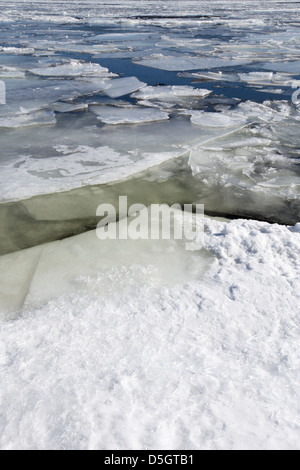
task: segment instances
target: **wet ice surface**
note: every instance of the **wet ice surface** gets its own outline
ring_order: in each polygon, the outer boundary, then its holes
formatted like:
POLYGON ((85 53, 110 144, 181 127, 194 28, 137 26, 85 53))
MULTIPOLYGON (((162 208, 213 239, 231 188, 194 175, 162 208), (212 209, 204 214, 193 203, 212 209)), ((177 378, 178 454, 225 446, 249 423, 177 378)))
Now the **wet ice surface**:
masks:
POLYGON ((92 2, 0 2, 0 280, 0 377, 4 386, 0 396, 0 446, 6 448, 298 448, 299 428, 296 409, 299 365, 297 315, 299 303, 299 245, 300 191, 299 85, 300 41, 299 4, 288 2, 240 2, 92 2), (187 254, 178 241, 152 244, 112 243, 99 247, 94 231, 59 242, 55 241, 96 228, 96 208, 101 202, 117 204, 118 194, 128 195, 130 203, 203 203, 208 214, 279 222, 292 228, 242 220, 227 223, 207 220, 206 251, 187 254), (20 402, 10 403, 15 390, 22 390, 20 402))

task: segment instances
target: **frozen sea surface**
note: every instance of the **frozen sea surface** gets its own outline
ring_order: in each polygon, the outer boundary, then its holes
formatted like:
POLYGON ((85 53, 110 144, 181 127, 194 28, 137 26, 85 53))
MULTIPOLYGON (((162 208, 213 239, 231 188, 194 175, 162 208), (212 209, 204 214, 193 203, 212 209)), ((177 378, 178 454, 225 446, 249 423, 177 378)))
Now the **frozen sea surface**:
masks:
POLYGON ((104 2, 0 1, 0 445, 1 449, 299 449, 299 286, 300 189, 299 88, 300 39, 299 4, 292 2, 129 1, 104 2), (204 249, 186 252, 183 242, 173 240, 150 242, 118 241, 100 242, 95 235, 97 206, 102 203, 116 204, 120 195, 126 195, 130 203, 204 204, 207 217, 204 249))

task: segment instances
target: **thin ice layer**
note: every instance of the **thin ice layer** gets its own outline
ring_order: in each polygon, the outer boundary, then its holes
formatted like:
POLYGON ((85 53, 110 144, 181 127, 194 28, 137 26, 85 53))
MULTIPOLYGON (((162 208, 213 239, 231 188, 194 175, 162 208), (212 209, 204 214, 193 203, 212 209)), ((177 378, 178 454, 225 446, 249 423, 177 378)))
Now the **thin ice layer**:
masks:
POLYGON ((225 73, 221 71, 217 72, 211 72, 208 71, 204 72, 198 72, 178 74, 180 76, 193 78, 206 79, 211 81, 232 82, 232 83, 239 82, 244 82, 250 85, 257 85, 280 86, 285 86, 289 87, 293 85, 294 81, 293 75, 288 73, 260 72, 234 73, 225 73))
POLYGON ((54 113, 50 111, 39 111, 41 112, 29 113, 22 113, 17 115, 0 117, 0 128, 5 129, 10 129, 26 127, 40 126, 47 125, 51 125, 56 124, 56 119, 54 113))
MULTIPOLYGON (((0 316, 3 311, 25 310, 33 307, 37 307, 59 295, 68 293, 83 288, 78 281, 79 276, 103 276, 102 283, 107 273, 114 271, 116 264, 122 266, 130 271, 131 267, 144 262, 143 276, 144 281, 155 286, 167 285, 189 279, 197 279, 206 267, 210 258, 204 249, 198 257, 194 257, 191 251, 185 251, 186 244, 192 239, 185 239, 183 232, 182 240, 166 240, 169 233, 167 226, 163 227, 159 220, 160 214, 151 215, 151 209, 144 211, 147 222, 147 227, 144 234, 145 239, 133 240, 126 236, 127 229, 135 218, 126 219, 118 223, 112 221, 109 231, 123 234, 123 241, 119 242, 113 239, 99 240, 95 231, 90 232, 77 237, 12 254, 0 258, 0 316), (148 221, 150 230, 150 219, 152 224, 160 223, 160 239, 156 241, 147 238, 148 221), (177 256, 169 270, 169 262, 172 256, 171 252, 176 252, 177 256), (22 280, 19 275, 21 270, 24 274, 22 280), (74 257, 74 251, 78 251, 78 256, 74 257)), ((162 212, 165 218, 169 216, 173 233, 175 233, 173 226, 180 228, 182 223, 182 212, 178 208, 175 212, 175 217, 171 220, 171 211, 166 207, 161 207, 162 212)), ((199 233, 203 230, 203 219, 199 216, 197 221, 199 233)), ((193 218, 191 214, 186 216, 186 224, 188 219, 193 218)))
POLYGON ((180 56, 165 56, 161 54, 156 54, 140 60, 134 60, 135 63, 149 67, 170 71, 180 71, 202 69, 208 69, 212 68, 234 66, 246 64, 252 62, 248 60, 239 60, 216 58, 206 57, 180 56))
POLYGON ((190 87, 191 86, 147 86, 132 95, 135 98, 139 100, 154 100, 176 102, 178 99, 188 97, 203 97, 207 96, 212 93, 210 90, 190 87))
POLYGON ((90 108, 97 116, 100 121, 106 124, 110 124, 114 125, 121 124, 140 124, 148 122, 162 121, 170 118, 168 114, 157 109, 153 109, 137 107, 127 107, 105 106, 94 106, 90 108))
POLYGON ((138 156, 125 151, 121 153, 107 147, 94 148, 89 146, 81 146, 74 148, 63 145, 58 145, 53 152, 56 156, 45 158, 34 158, 30 156, 21 156, 12 163, 1 166, 1 200, 25 199, 36 195, 53 193, 72 189, 87 185, 103 184, 109 182, 118 181, 147 169, 182 154, 185 150, 181 149, 172 149, 168 152, 144 153, 138 152, 138 156))
MULTIPOLYGON (((194 175, 201 183, 205 187, 214 194, 215 204, 219 211, 231 213, 256 214, 256 217, 263 217, 275 221, 288 221, 288 216, 297 221, 300 216, 300 190, 299 169, 297 163, 299 156, 298 137, 293 144, 292 136, 298 126, 298 120, 290 106, 289 111, 271 109, 272 113, 265 110, 262 117, 257 114, 257 125, 250 127, 246 127, 238 132, 221 139, 216 140, 214 144, 206 146, 200 146, 191 152, 189 161, 194 175)), ((210 201, 205 205, 208 211, 211 207, 210 201)))
POLYGON ((48 67, 41 67, 28 70, 34 74, 39 76, 62 77, 66 76, 75 77, 90 75, 94 75, 98 76, 102 78, 114 76, 116 75, 109 72, 108 68, 102 66, 98 64, 89 62, 84 62, 77 60, 72 59, 69 63, 48 67))
POLYGON ((126 77, 124 78, 114 79, 106 83, 105 87, 103 89, 104 93, 108 96, 112 98, 117 98, 125 95, 130 94, 146 86, 146 83, 142 82, 135 77, 126 77))
POLYGON ((1 106, 0 111, 0 115, 13 115, 23 110, 28 112, 38 110, 48 106, 57 101, 75 98, 79 96, 89 95, 103 90, 107 86, 106 79, 99 79, 97 83, 92 81, 84 80, 60 80, 56 82, 52 80, 39 80, 20 80, 6 81, 6 106, 1 106))

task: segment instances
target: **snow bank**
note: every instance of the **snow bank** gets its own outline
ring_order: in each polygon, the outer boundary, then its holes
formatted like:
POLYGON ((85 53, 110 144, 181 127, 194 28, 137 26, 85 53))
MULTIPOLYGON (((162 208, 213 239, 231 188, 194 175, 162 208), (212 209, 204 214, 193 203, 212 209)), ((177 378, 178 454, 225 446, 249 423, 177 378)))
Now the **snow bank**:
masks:
MULTIPOLYGON (((234 449, 299 449, 298 393, 299 335, 298 323, 300 276, 298 258, 300 247, 299 230, 256 222, 236 221, 228 224, 207 220, 206 247, 213 256, 208 269, 201 271, 202 252, 183 253, 178 246, 168 245, 154 253, 135 246, 126 261, 126 249, 114 248, 122 256, 111 268, 98 240, 91 233, 93 261, 90 265, 91 275, 79 269, 71 291, 38 308, 25 310, 20 318, 0 324, 1 433, 0 444, 2 449, 234 449), (163 286, 157 280, 157 261, 163 253, 164 273, 174 270, 182 275, 163 286), (194 273, 190 278, 189 265, 194 273), (95 261, 100 270, 96 274, 95 261)), ((66 278, 69 268, 85 260, 87 234, 82 239, 70 244, 70 251, 66 251, 67 241, 44 248, 36 272, 30 271, 36 283, 36 297, 41 288, 47 289, 47 282, 39 283, 42 265, 50 285, 66 278), (45 251, 49 253, 47 264, 43 263, 45 251), (58 272, 55 264, 62 267, 58 272)))

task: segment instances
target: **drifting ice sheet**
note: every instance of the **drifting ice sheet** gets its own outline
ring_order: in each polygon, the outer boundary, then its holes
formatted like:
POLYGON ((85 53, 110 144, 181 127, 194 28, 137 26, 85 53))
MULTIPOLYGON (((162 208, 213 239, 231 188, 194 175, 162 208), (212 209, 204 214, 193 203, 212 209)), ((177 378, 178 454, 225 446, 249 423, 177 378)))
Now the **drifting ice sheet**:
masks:
POLYGON ((82 146, 75 148, 64 145, 57 145, 53 152, 58 155, 46 158, 35 158, 24 155, 13 161, 13 163, 1 166, 1 183, 0 200, 26 199, 36 195, 53 193, 77 188, 88 185, 104 184, 108 182, 118 181, 147 169, 182 154, 185 150, 178 148, 168 152, 143 153, 139 151, 138 158, 125 151, 121 153, 107 147, 94 148, 87 146, 82 146))
POLYGON ((52 80, 42 80, 37 82, 37 80, 15 80, 12 82, 6 81, 6 98, 7 106, 0 106, 0 115, 11 115, 20 112, 20 108, 29 111, 35 111, 50 105, 60 100, 73 99, 80 96, 91 95, 102 90, 106 87, 109 80, 104 78, 96 81, 88 80, 60 80, 56 82, 52 80))
POLYGON ((102 78, 116 76, 115 74, 110 73, 108 69, 103 67, 99 64, 93 63, 82 62, 78 60, 71 60, 70 63, 49 67, 42 67, 28 70, 33 74, 41 76, 60 77, 68 76, 72 77, 76 77, 88 75, 96 75, 102 78))
POLYGON ((271 63, 267 63, 263 65, 263 68, 269 70, 291 73, 291 74, 298 75, 300 74, 300 63, 299 61, 297 62, 292 62, 276 63, 278 62, 271 63))
POLYGON ((235 66, 240 65, 252 63, 248 60, 236 60, 217 58, 204 58, 189 56, 165 56, 161 54, 156 54, 140 60, 134 60, 134 62, 140 65, 170 71, 184 71, 200 69, 207 69, 221 67, 235 66))
POLYGON ((202 111, 185 111, 184 114, 191 115, 191 123, 204 127, 215 128, 223 128, 241 126, 247 123, 247 116, 229 116, 224 113, 214 113, 202 111))
POLYGON ((147 85, 140 81, 135 77, 126 77, 124 78, 110 80, 103 89, 104 93, 111 98, 115 98, 123 96, 134 92, 147 85))
POLYGON ((11 128, 28 127, 46 125, 52 125, 56 123, 55 114, 49 111, 40 111, 42 112, 30 113, 25 113, 17 115, 11 116, 0 117, 0 128, 7 128, 7 129, 11 128))
POLYGON ((153 109, 136 107, 127 107, 105 106, 94 106, 90 108, 93 112, 97 114, 99 120, 107 124, 136 124, 148 122, 160 121, 170 119, 168 114, 157 109, 153 109))
POLYGON ((212 93, 210 90, 195 88, 188 86, 147 86, 140 90, 131 96, 140 100, 156 100, 168 102, 168 101, 175 102, 180 98, 191 97, 203 97, 207 96, 212 93))

